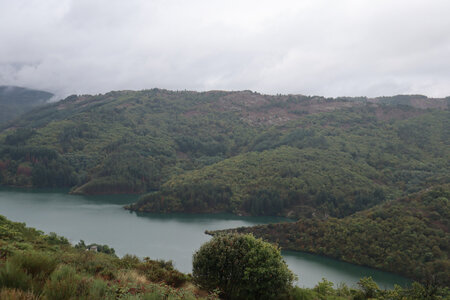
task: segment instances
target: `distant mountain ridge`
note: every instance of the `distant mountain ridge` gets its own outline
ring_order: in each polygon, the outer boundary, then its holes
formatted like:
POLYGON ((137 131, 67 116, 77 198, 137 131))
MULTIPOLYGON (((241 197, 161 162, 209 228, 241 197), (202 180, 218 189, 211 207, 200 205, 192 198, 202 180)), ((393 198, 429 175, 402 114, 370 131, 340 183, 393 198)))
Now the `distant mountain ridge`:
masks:
POLYGON ((53 94, 48 92, 37 90, 20 87, 12 86, 0 86, 0 126, 12 120, 22 114, 30 110, 39 105, 43 105, 54 96, 53 94))

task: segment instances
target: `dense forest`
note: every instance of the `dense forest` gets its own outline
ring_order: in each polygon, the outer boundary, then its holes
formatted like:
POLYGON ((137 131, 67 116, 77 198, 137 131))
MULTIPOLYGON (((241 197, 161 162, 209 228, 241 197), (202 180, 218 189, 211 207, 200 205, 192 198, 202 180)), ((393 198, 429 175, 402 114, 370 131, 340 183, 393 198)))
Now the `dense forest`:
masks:
POLYGON ((212 164, 174 175, 163 184, 159 191, 143 196, 137 204, 128 207, 133 210, 157 212, 210 212, 225 211, 243 214, 262 215, 286 215, 292 217, 330 216, 343 217, 390 199, 416 191, 433 184, 447 182, 449 178, 449 121, 448 111, 417 111, 410 107, 381 107, 385 113, 409 113, 417 116, 406 119, 385 121, 377 119, 378 108, 366 107, 348 108, 332 112, 308 115, 279 126, 257 127, 261 132, 249 139, 247 144, 240 153, 212 164))
MULTIPOLYGON (((47 235, 36 229, 27 227, 22 223, 12 222, 0 215, 0 299, 15 300, 97 299, 149 300, 160 299, 206 299, 210 300, 217 299, 221 292, 218 288, 209 293, 199 288, 195 276, 181 273, 175 269, 170 261, 156 261, 149 258, 141 259, 130 254, 120 258, 114 255, 113 249, 103 245, 97 245, 97 251, 93 251, 81 241, 73 247, 67 239, 52 233, 47 235)), ((343 285, 335 286, 325 278, 312 289, 289 286, 287 291, 273 295, 269 298, 292 300, 331 299, 336 300, 366 299, 389 299, 393 300, 410 299, 445 299, 450 295, 448 289, 432 285, 413 283, 411 287, 405 288, 397 286, 391 290, 381 290, 370 277, 361 279, 356 288, 343 285)), ((261 299, 253 293, 234 299, 261 299)), ((231 251, 242 257, 241 248, 234 246, 231 251)), ((264 277, 272 270, 258 269, 264 277)), ((254 289, 254 286, 246 286, 243 279, 241 288, 254 289)), ((209 282, 207 277, 203 277, 201 283, 209 282)), ((250 257, 254 255, 253 246, 249 253, 250 257)), ((219 280, 219 284, 226 284, 226 281, 219 280)), ((246 238, 255 241, 254 237, 246 238)), ((261 284, 269 284, 267 280, 261 284)), ((273 294, 273 290, 265 292, 273 294)), ((211 278, 212 284, 216 279, 211 278)), ((223 247, 230 247, 227 243, 223 247)))
MULTIPOLYGON (((450 185, 446 184, 427 191, 423 191, 412 195, 383 203, 372 208, 341 219, 331 217, 326 219, 312 218, 303 218, 294 223, 286 223, 263 225, 254 227, 240 228, 230 230, 240 233, 252 233, 256 236, 278 244, 284 249, 308 252, 327 256, 348 262, 372 267, 398 273, 428 284, 432 283, 443 286, 450 286, 450 185)), ((221 232, 211 232, 216 234, 221 232)))
POLYGON ((228 212, 257 215, 328 216, 343 217, 390 199, 416 191, 431 185, 448 181, 449 133, 448 99, 431 99, 421 96, 403 96, 376 98, 330 98, 289 95, 269 96, 248 91, 236 92, 213 91, 200 93, 185 91, 179 92, 155 89, 136 92, 122 91, 93 96, 71 96, 59 102, 35 109, 4 127, 0 134, 0 184, 12 186, 57 187, 71 187, 73 193, 97 194, 106 193, 149 193, 130 209, 143 211, 228 212))
POLYGON ((47 92, 19 87, 11 86, 0 86, 0 127, 8 122, 13 120, 18 117, 22 114, 38 106, 44 105, 48 101, 55 95, 47 92))
POLYGON ((36 108, 4 126, 0 133, 0 185, 27 187, 70 187, 72 193, 93 194, 134 193, 143 194, 139 200, 126 208, 144 212, 229 212, 242 215, 281 215, 300 220, 295 223, 264 226, 239 230, 253 233, 288 249, 310 252, 398 273, 433 285, 449 285, 449 223, 448 184, 450 180, 450 117, 448 106, 450 99, 429 99, 423 96, 402 96, 375 98, 331 98, 288 95, 269 96, 248 91, 236 92, 215 91, 207 92, 172 91, 153 89, 136 92, 122 91, 93 96, 71 96, 61 101, 36 108), (429 190, 438 185, 441 189, 429 190))

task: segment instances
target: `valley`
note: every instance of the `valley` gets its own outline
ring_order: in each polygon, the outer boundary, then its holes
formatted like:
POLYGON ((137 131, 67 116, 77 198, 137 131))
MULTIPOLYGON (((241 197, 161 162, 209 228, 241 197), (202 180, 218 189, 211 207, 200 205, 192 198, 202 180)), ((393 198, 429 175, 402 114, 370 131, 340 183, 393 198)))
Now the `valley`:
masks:
MULTIPOLYGON (((330 98, 295 95, 265 95, 249 91, 232 92, 220 91, 199 92, 154 89, 139 91, 118 91, 97 95, 72 95, 63 100, 36 108, 4 126, 0 133, 0 184, 7 187, 61 189, 71 193, 66 197, 105 197, 110 200, 120 194, 132 195, 134 200, 115 206, 124 214, 123 206, 133 214, 155 216, 163 222, 157 228, 170 228, 172 215, 176 223, 191 218, 202 220, 221 218, 243 220, 244 223, 225 223, 218 228, 213 223, 196 230, 196 234, 226 232, 235 227, 246 226, 232 231, 248 233, 280 245, 283 249, 305 252, 394 273, 423 283, 430 282, 437 286, 448 286, 450 238, 449 230, 448 195, 450 144, 448 99, 432 99, 416 95, 372 98, 330 98), (247 218, 282 218, 270 224, 247 223, 247 218)), ((189 272, 192 246, 190 251, 180 270, 189 272)), ((177 259, 179 254, 165 251, 164 259, 177 259)), ((138 244, 132 254, 140 254, 146 247, 138 244)), ((115 238, 104 242, 115 246, 115 238)), ((57 232, 71 237, 70 232, 57 232)), ((143 228, 139 236, 147 236, 143 228)), ((34 224, 41 229, 46 224, 34 224)))

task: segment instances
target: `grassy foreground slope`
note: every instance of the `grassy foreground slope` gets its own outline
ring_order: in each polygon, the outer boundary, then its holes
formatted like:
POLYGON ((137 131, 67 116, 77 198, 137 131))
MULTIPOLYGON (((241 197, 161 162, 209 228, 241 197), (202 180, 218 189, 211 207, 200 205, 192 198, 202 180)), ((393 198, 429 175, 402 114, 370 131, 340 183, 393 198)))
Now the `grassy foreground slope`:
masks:
MULTIPOLYGON (((36 229, 27 227, 22 223, 12 222, 0 215, 0 299, 90 299, 193 299, 202 298, 215 299, 216 297, 198 289, 191 282, 190 277, 174 269, 171 262, 156 261, 146 258, 142 260, 129 254, 120 259, 113 254, 107 254, 98 252, 86 251, 83 241, 74 247, 64 238, 54 234, 46 235, 36 229)), ((104 246, 97 249, 107 249, 111 253, 111 249, 104 246)))
POLYGON ((284 249, 309 252, 335 258, 344 261, 376 268, 397 273, 424 282, 431 282, 444 286, 450 286, 450 185, 444 185, 433 189, 397 199, 341 219, 334 218, 320 219, 301 219, 294 223, 285 223, 233 229, 239 233, 252 233, 256 236, 278 244, 284 249))

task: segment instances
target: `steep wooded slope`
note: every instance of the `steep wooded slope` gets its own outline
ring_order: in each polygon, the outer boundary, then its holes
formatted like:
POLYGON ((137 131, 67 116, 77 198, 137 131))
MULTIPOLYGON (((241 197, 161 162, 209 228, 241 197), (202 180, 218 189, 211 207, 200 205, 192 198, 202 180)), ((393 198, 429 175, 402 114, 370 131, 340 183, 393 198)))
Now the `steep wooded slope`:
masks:
POLYGON ((155 89, 140 91, 122 91, 93 96, 71 96, 62 101, 35 109, 14 122, 0 133, 0 183, 4 185, 48 187, 69 186, 77 193, 143 193, 161 189, 160 193, 150 195, 133 208, 146 211, 164 210, 169 211, 227 211, 252 214, 326 215, 343 216, 431 184, 448 181, 449 133, 448 99, 431 99, 421 96, 402 96, 387 98, 329 98, 294 95, 269 96, 248 91, 238 92, 213 91, 200 93, 187 91, 179 92, 155 89))
MULTIPOLYGON (((449 181, 449 115, 447 111, 432 111, 404 120, 379 121, 376 117, 376 108, 353 108, 304 117, 280 127, 270 128, 256 135, 247 146, 246 152, 205 167, 172 176, 162 187, 160 191, 143 196, 131 209, 140 211, 167 212, 185 211, 198 212, 228 211, 247 214, 263 215, 316 216, 320 215, 342 217, 390 199, 416 191, 435 183, 445 183, 449 181)), ((387 106, 387 112, 395 109, 387 106)), ((413 110, 409 108, 401 108, 405 111, 413 110)))
POLYGON ((319 254, 358 264, 395 272, 420 281, 446 286, 450 286, 450 185, 444 185, 406 197, 391 201, 342 219, 332 218, 322 219, 318 218, 306 219, 301 219, 294 223, 286 223, 265 225, 227 230, 242 233, 251 233, 266 240, 279 244, 282 248, 319 254))

